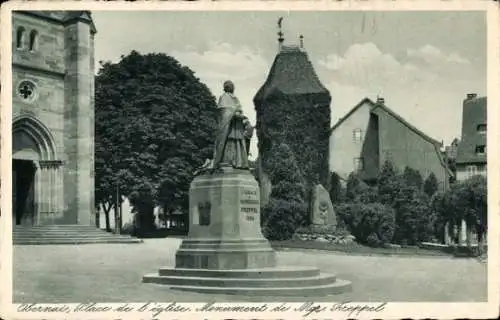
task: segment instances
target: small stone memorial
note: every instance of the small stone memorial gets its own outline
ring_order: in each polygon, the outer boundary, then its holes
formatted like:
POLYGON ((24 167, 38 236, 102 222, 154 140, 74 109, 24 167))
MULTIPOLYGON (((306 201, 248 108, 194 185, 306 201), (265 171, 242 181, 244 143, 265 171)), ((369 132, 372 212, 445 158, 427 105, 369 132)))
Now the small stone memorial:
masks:
POLYGON ((332 274, 321 274, 318 268, 310 267, 279 267, 276 263, 276 253, 262 234, 260 226, 260 187, 249 169, 247 148, 249 136, 245 127, 249 122, 242 114, 238 99, 233 95, 234 85, 229 81, 224 84, 224 93, 219 100, 219 119, 213 160, 205 165, 191 183, 189 194, 189 232, 187 238, 183 240, 176 254, 175 268, 161 268, 157 274, 146 275, 142 278, 144 283, 166 284, 173 289, 206 293, 250 295, 297 296, 312 296, 342 293, 350 290, 351 282, 338 279, 332 274))
POLYGON ((314 187, 313 191, 312 202, 312 224, 316 225, 327 226, 331 226, 334 230, 337 224, 336 215, 328 192, 320 183, 314 187))

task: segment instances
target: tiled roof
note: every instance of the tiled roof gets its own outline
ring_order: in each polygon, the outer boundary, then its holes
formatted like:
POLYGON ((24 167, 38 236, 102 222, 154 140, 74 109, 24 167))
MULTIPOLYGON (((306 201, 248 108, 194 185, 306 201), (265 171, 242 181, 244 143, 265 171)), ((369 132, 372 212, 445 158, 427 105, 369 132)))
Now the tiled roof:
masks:
POLYGON ((363 99, 347 113, 334 124, 330 130, 331 133, 333 131, 339 126, 347 119, 357 110, 363 105, 366 103, 370 104, 371 108, 372 107, 376 104, 373 101, 366 97, 363 99))
POLYGON ((285 95, 306 94, 323 94, 329 98, 331 93, 322 85, 306 52, 298 47, 284 47, 277 55, 271 68, 267 79, 263 85, 258 91, 254 98, 255 103, 264 100, 275 92, 280 92, 285 95))
POLYGON ((478 126, 487 124, 487 97, 477 97, 479 98, 466 99, 463 104, 462 133, 461 141, 458 147, 456 162, 457 164, 476 163, 486 163, 486 152, 483 154, 476 154, 476 146, 486 146, 486 133, 478 132, 478 126))
POLYGON ((382 103, 375 103, 370 99, 365 97, 344 116, 335 123, 331 129, 331 131, 335 130, 336 128, 348 118, 358 109, 367 102, 371 108, 371 112, 373 112, 378 108, 382 109, 403 124, 408 128, 413 131, 424 139, 436 145, 441 146, 442 143, 430 137, 414 126, 407 121, 395 112, 382 103))
POLYGON ((442 143, 434 139, 427 135, 417 128, 408 122, 392 110, 383 104, 376 103, 374 107, 372 108, 371 112, 373 112, 378 108, 382 109, 383 110, 392 116, 412 131, 419 135, 420 136, 425 140, 437 146, 441 147, 442 143))

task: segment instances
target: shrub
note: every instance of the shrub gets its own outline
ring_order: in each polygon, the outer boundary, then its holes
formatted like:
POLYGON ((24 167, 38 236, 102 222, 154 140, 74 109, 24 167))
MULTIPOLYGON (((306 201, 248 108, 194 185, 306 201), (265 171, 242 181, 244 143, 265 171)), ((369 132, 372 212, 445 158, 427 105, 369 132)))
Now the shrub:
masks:
POLYGON ((406 184, 410 186, 412 186, 418 189, 421 189, 423 184, 423 179, 419 171, 409 167, 405 167, 403 174, 403 178, 406 184))
POLYGON ((306 205, 292 201, 292 202, 280 199, 273 199, 271 198, 267 205, 263 209, 263 216, 265 217, 262 230, 265 237, 269 240, 286 240, 291 239, 299 226, 304 223, 304 218, 306 214, 306 205))
POLYGON ((288 145, 283 143, 274 145, 271 149, 271 156, 265 162, 269 175, 272 184, 272 188, 268 204, 262 208, 262 215, 261 219, 264 236, 270 240, 284 240, 291 239, 296 229, 307 221, 307 207, 304 200, 306 194, 304 180, 298 166, 294 156, 288 145))
POLYGON ((337 173, 331 171, 330 176, 329 193, 332 203, 339 203, 344 201, 344 197, 345 197, 344 193, 345 191, 343 187, 342 186, 340 178, 337 173))
POLYGON ((349 202, 364 203, 372 203, 377 201, 377 192, 375 188, 370 186, 360 179, 357 174, 351 173, 348 177, 346 188, 346 198, 349 202))
POLYGON ((426 179, 424 183, 423 189, 426 194, 430 197, 431 197, 437 192, 438 188, 438 182, 436 177, 434 173, 430 173, 430 174, 426 179))
POLYGON ((356 238, 359 242, 373 246, 379 246, 391 242, 395 229, 395 214, 393 209, 385 205, 378 203, 364 204, 366 203, 347 203, 336 206, 335 209, 347 227, 347 228, 356 238))
POLYGON ((379 202, 383 204, 387 204, 392 205, 394 199, 401 188, 403 182, 396 169, 390 161, 385 161, 380 172, 377 180, 378 190, 378 194, 379 202))

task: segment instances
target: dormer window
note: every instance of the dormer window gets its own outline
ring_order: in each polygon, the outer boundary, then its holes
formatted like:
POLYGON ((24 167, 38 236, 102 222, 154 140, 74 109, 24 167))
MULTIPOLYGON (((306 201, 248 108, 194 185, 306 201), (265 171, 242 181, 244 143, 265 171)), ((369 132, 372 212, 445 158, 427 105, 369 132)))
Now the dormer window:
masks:
POLYGON ((486 124, 480 124, 478 125, 477 126, 477 132, 481 134, 486 134, 487 126, 486 124))
POLYGON ((478 145, 480 146, 476 146, 475 151, 476 155, 484 155, 486 152, 486 146, 484 145, 478 145))
POLYGON ((20 27, 17 29, 16 38, 16 48, 18 49, 22 49, 24 48, 25 34, 25 29, 24 27, 20 27))
POLYGON ((36 30, 32 30, 30 33, 30 39, 29 46, 29 50, 32 52, 36 51, 38 46, 38 33, 36 30))

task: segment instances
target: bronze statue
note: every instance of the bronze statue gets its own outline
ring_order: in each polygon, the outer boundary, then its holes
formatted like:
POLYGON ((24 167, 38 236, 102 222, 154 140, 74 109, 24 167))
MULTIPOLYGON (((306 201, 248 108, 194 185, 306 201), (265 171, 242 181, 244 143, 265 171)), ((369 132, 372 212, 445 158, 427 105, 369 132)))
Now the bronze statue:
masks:
POLYGON ((220 97, 218 102, 217 127, 213 157, 211 160, 207 159, 202 167, 194 172, 200 174, 207 171, 220 169, 222 168, 249 169, 248 154, 250 143, 254 128, 251 124, 247 117, 243 115, 242 109, 239 100, 234 94, 234 84, 230 81, 226 81, 223 86, 225 91, 220 97))
POLYGON ((224 83, 224 92, 219 99, 218 104, 217 134, 216 134, 214 155, 213 160, 213 168, 216 169, 222 167, 232 167, 238 169, 249 169, 248 156, 249 139, 251 138, 252 130, 250 123, 247 118, 243 115, 241 105, 238 98, 234 94, 234 84, 229 80, 224 83))

